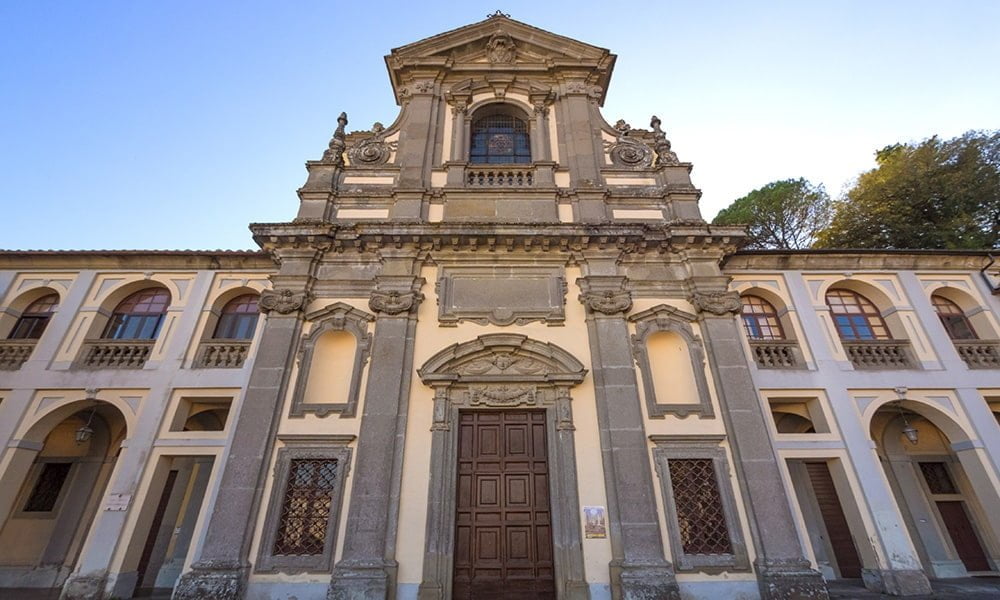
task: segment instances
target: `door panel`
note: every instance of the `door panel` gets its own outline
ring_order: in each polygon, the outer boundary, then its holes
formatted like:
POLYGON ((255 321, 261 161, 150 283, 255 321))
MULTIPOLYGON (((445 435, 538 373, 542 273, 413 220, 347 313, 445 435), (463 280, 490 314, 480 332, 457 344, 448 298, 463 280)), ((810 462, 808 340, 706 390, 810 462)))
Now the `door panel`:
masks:
POLYGON ((960 558, 968 571, 991 571, 990 566, 984 551, 977 537, 963 505, 962 501, 938 501, 936 503, 944 524, 960 558))
POLYGON ((459 415, 459 444, 453 597, 457 600, 555 599, 555 591, 549 499, 545 412, 526 411, 462 411, 459 415))
POLYGON ((833 481, 826 462, 808 462, 805 463, 838 568, 841 578, 861 578, 861 563, 851 535, 848 523, 845 516, 833 481))

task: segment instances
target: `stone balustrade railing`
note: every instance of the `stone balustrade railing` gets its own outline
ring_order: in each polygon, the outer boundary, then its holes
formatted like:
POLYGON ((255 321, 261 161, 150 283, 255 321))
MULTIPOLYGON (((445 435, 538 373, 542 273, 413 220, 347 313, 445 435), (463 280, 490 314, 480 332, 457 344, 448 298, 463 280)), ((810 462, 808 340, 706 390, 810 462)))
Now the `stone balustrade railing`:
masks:
POLYGON ((466 184, 470 187, 505 188, 521 188, 534 186, 534 169, 530 167, 498 167, 484 168, 470 167, 466 168, 466 184))
POLYGON ((35 346, 37 340, 29 340, 16 339, 12 340, 0 340, 0 370, 18 370, 28 360, 35 346))
POLYGON ((777 340, 750 340, 750 346, 755 362, 759 368, 777 369, 790 368, 797 368, 801 365, 801 361, 798 357, 798 348, 796 342, 777 340))
POLYGON ((994 340, 953 340, 956 349, 969 368, 982 369, 986 369, 991 368, 1000 369, 1000 341, 994 340))
POLYGON ((848 341, 844 340, 842 343, 847 355, 856 369, 906 369, 914 367, 910 354, 908 341, 894 340, 856 340, 848 341))
POLYGON ((98 339, 96 340, 87 340, 84 344, 80 365, 85 368, 108 368, 139 369, 144 366, 152 350, 155 340, 120 340, 98 339))
POLYGON ((250 344, 249 340, 216 340, 202 342, 199 348, 194 365, 195 368, 238 368, 242 367, 247 357, 250 344))

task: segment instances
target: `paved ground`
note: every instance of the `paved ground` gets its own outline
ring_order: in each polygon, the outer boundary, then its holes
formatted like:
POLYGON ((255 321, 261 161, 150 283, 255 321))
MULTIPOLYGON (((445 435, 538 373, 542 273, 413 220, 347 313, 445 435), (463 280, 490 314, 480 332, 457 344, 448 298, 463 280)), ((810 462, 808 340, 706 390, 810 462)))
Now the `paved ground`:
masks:
MULTIPOLYGON (((954 579, 932 582, 933 595, 907 597, 906 600, 1000 600, 1000 577, 975 577, 977 578, 954 579)), ((866 590, 859 582, 843 581, 828 582, 832 600, 898 600, 898 597, 884 595, 866 590)), ((58 600, 59 590, 2 589, 0 593, 0 600, 58 600)), ((135 599, 154 600, 169 600, 171 593, 167 592, 150 595, 136 596, 135 599)))
MULTIPOLYGON (((933 594, 924 596, 910 596, 905 600, 1000 600, 1000 577, 976 577, 972 578, 941 580, 932 581, 933 594)), ((842 600, 881 600, 898 599, 898 597, 881 594, 867 590, 858 583, 843 581, 828 582, 831 599, 842 600)))

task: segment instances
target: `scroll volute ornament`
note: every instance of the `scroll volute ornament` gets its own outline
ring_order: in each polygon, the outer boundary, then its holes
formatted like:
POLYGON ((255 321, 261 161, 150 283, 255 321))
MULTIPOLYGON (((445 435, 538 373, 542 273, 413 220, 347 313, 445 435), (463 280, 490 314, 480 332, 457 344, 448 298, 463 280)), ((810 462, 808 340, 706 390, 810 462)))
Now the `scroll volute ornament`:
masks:
POLYGON ((264 291, 261 294, 259 305, 261 311, 267 313, 273 311, 283 315, 292 313, 303 309, 311 299, 311 295, 305 291, 296 292, 291 289, 285 288, 264 291))
POLYGON ((373 135, 351 147, 348 153, 352 165, 366 165, 375 166, 387 163, 396 144, 385 142, 385 127, 377 121, 371 130, 373 135))
POLYGON ((586 292, 580 295, 580 300, 590 311, 608 315, 623 314, 631 309, 632 305, 632 300, 630 292, 626 290, 618 290, 616 291, 592 292, 586 292))
POLYGON ((720 316, 731 314, 739 313, 742 307, 739 294, 737 292, 728 291, 724 292, 695 292, 692 297, 692 304, 701 312, 706 312, 720 316))
POLYGON ((423 298, 423 295, 418 292, 373 291, 369 301, 369 307, 375 312, 390 315, 397 315, 411 310, 416 307, 423 298))

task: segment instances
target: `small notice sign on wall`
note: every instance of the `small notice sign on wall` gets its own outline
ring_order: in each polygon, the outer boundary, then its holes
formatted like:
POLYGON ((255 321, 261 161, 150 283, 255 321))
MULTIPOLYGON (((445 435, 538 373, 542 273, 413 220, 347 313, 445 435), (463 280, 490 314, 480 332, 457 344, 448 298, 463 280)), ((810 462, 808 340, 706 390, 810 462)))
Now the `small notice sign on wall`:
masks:
POLYGON ((104 511, 120 512, 127 511, 132 497, 131 494, 111 493, 106 496, 103 508, 104 511))
POLYGON ((606 538, 607 534, 606 511, 604 506, 583 506, 584 520, 585 537, 589 539, 600 538, 606 538))

